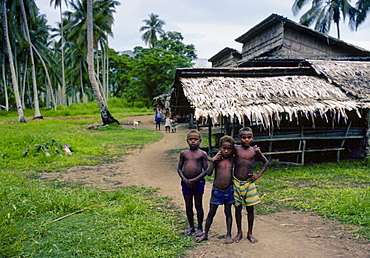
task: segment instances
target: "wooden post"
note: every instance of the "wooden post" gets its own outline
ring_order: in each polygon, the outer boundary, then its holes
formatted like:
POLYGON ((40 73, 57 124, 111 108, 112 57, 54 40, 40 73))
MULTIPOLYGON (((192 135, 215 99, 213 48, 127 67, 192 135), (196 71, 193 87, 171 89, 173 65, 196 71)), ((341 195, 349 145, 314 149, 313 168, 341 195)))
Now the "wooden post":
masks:
POLYGON ((306 142, 304 139, 302 142, 302 147, 301 160, 301 164, 304 165, 305 159, 306 142))
POLYGON ((194 113, 190 113, 189 116, 189 129, 193 129, 197 127, 194 127, 194 113))
POLYGON ((208 115, 208 134, 209 148, 209 152, 207 153, 211 153, 212 149, 212 122, 210 117, 208 115))
MULTIPOLYGON (((304 135, 304 126, 301 126, 300 138, 301 137, 305 136, 304 135)), ((298 146, 298 150, 301 150, 302 146, 302 140, 300 140, 298 146)), ((297 154, 296 160, 296 164, 297 162, 298 164, 299 156, 303 154, 297 154)), ((302 160, 302 155, 301 158, 302 160)))
MULTIPOLYGON (((269 138, 274 138, 274 125, 272 124, 269 129, 269 138)), ((271 152, 272 152, 273 143, 271 140, 269 143, 269 147, 268 151, 271 152)), ((270 162, 272 157, 270 156, 269 156, 268 159, 270 162)))
MULTIPOLYGON (((348 125, 344 136, 346 137, 348 134, 350 130, 351 124, 352 126, 352 121, 350 121, 348 125)), ((338 150, 337 153, 337 162, 341 161, 340 160, 340 151, 342 150, 338 150)), ((340 144, 340 148, 344 148, 343 147, 345 143, 345 137, 342 141, 341 146, 340 144)))
POLYGON ((370 109, 368 109, 367 112, 366 120, 367 122, 367 126, 366 130, 367 130, 365 138, 366 143, 365 144, 365 159, 370 159, 370 109))

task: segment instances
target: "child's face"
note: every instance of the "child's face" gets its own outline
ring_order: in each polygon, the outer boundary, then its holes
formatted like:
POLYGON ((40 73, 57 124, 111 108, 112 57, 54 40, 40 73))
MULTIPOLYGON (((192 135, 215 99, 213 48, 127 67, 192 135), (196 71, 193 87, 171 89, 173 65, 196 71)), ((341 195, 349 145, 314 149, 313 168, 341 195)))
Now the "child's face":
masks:
POLYGON ((242 144, 242 146, 247 147, 249 147, 251 144, 253 140, 253 133, 250 131, 243 131, 239 137, 240 140, 242 144))
POLYGON ((187 141, 187 142, 190 148, 193 149, 197 149, 199 146, 201 142, 201 140, 197 133, 192 133, 188 136, 187 141))
POLYGON ((224 142, 224 144, 223 142, 220 148, 221 152, 221 155, 226 158, 230 156, 232 154, 233 150, 233 146, 232 144, 228 142, 224 142))

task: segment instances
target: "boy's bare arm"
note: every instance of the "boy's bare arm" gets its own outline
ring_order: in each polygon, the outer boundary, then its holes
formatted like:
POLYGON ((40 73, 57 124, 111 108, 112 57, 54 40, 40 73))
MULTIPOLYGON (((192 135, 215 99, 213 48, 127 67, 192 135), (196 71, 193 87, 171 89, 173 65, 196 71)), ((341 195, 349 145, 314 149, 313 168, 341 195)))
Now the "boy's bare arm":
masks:
POLYGON ((184 175, 182 170, 184 163, 184 154, 182 153, 180 153, 180 156, 178 166, 178 173, 181 179, 182 179, 186 184, 188 180, 187 179, 184 175))
POLYGON ((208 176, 211 176, 215 167, 215 162, 222 160, 222 156, 220 150, 215 156, 211 158, 208 166, 207 173, 208 176))
POLYGON ((212 175, 214 168, 214 161, 211 159, 208 166, 207 171, 207 175, 210 176, 212 175))
POLYGON ((252 174, 252 175, 248 180, 252 182, 260 178, 263 173, 264 173, 267 168, 269 164, 269 162, 268 160, 263 154, 258 146, 254 146, 255 152, 256 152, 256 156, 261 160, 263 164, 258 174, 252 174))

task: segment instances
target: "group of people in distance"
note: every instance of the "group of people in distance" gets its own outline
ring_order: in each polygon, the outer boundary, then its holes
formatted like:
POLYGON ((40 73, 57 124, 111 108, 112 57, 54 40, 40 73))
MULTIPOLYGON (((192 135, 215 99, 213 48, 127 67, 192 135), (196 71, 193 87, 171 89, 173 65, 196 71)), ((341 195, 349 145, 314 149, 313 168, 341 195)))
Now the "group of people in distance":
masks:
POLYGON ((160 126, 163 121, 164 123, 166 133, 170 133, 172 129, 172 133, 176 133, 177 119, 175 115, 172 115, 172 117, 168 107, 165 110, 165 112, 162 112, 162 109, 158 106, 160 105, 156 104, 153 110, 155 115, 154 119, 156 123, 156 130, 159 131, 160 131, 160 126), (163 118, 164 115, 164 120, 163 118))
POLYGON ((219 205, 224 205, 224 211, 226 219, 226 243, 238 242, 243 238, 242 223, 242 214, 243 206, 245 206, 247 212, 248 230, 246 236, 251 243, 256 243, 258 240, 252 235, 254 220, 254 205, 260 203, 260 199, 256 190, 255 181, 260 178, 267 168, 269 163, 267 159, 262 153, 259 147, 251 145, 253 138, 252 128, 244 127, 239 130, 239 139, 242 145, 234 145, 234 139, 230 136, 225 135, 220 139, 219 144, 220 151, 208 161, 207 153, 199 148, 202 139, 199 131, 195 130, 190 130, 187 135, 187 141, 189 149, 181 151, 178 166, 178 173, 181 179, 182 191, 186 208, 186 214, 190 227, 184 231, 186 235, 195 235, 197 243, 208 239, 208 234, 219 205), (204 217, 203 202, 203 197, 205 185, 205 175, 211 176, 214 170, 215 173, 210 201, 209 212, 206 219, 205 227, 203 233, 203 221, 204 217), (233 217, 232 216, 232 205, 235 205, 235 217, 237 228, 237 234, 233 239, 231 233, 233 217), (258 173, 253 173, 255 160, 260 160, 262 165, 258 173), (195 207, 197 218, 197 228, 195 228, 193 207, 195 207))

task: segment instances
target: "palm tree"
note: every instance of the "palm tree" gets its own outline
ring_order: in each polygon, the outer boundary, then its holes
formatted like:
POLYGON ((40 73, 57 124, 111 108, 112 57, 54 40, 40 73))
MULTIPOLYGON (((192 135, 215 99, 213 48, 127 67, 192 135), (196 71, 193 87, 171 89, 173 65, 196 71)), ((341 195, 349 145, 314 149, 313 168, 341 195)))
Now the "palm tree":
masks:
POLYGON ((358 0, 356 3, 356 7, 358 11, 356 18, 356 31, 358 27, 358 26, 363 23, 366 19, 367 14, 370 10, 370 0, 358 0))
MULTIPOLYGON (((54 1, 54 8, 60 7, 59 8, 60 21, 61 31, 61 55, 62 79, 62 90, 61 88, 62 94, 62 105, 65 106, 67 105, 66 96, 66 89, 65 72, 64 53, 64 49, 65 45, 64 43, 65 39, 63 22, 62 9, 62 0, 50 0, 50 4, 51 6, 54 1)), ((66 6, 68 6, 68 1, 66 0, 64 0, 66 6)))
MULTIPOLYGON (((3 33, 0 34, 1 47, 0 52, 1 52, 1 56, 2 74, 2 78, 4 91, 4 95, 5 105, 0 105, 0 107, 6 109, 4 110, 9 111, 9 98, 8 94, 6 74, 5 62, 6 56, 5 58, 6 53, 5 48, 5 42, 3 33)), ((0 18, 1 22, 3 25, 2 18, 0 18)), ((1 5, 1 9, 2 11, 2 7, 1 5)), ((1 4, 2 6, 2 1, 1 4)), ((1 88, 0 90, 1 92, 1 88)))
POLYGON ((147 44, 148 44, 152 47, 154 47, 155 43, 158 39, 157 38, 157 34, 163 35, 165 32, 162 28, 162 26, 166 24, 164 21, 159 19, 157 14, 150 13, 152 14, 149 15, 149 19, 144 19, 143 22, 147 25, 140 27, 140 32, 145 31, 146 31, 142 36, 143 41, 147 44))
MULTIPOLYGON (((28 25, 28 20, 24 3, 24 0, 20 0, 20 4, 23 20, 23 26, 24 30, 25 38, 29 45, 29 51, 31 62, 32 81, 33 87, 34 99, 33 97, 34 109, 34 119, 41 119, 43 118, 40 111, 39 104, 38 91, 36 77, 36 72, 35 63, 32 44, 31 40, 30 31, 28 25)), ((29 9, 33 8, 37 8, 33 1, 29 1, 28 4, 29 9), (31 6, 30 3, 34 3, 31 6)), ((35 9, 30 13, 34 13, 35 9)))
POLYGON ((86 10, 87 12, 87 17, 86 21, 87 29, 87 58, 89 77, 94 93, 94 95, 97 101, 99 106, 102 119, 104 125, 114 123, 120 124, 116 119, 115 120, 108 110, 107 105, 101 95, 94 68, 94 63, 93 52, 94 50, 93 45, 94 41, 93 24, 94 24, 93 19, 93 0, 87 0, 86 10))
POLYGON ((9 59, 9 65, 10 67, 13 86, 16 103, 16 105, 18 116, 18 122, 26 122, 23 111, 19 91, 18 79, 16 74, 13 57, 13 54, 8 31, 7 12, 6 4, 6 0, 2 0, 3 14, 3 24, 4 36, 6 41, 6 45, 9 59))
MULTIPOLYGON (((93 50, 98 50, 98 47, 101 46, 102 54, 102 58, 105 57, 103 73, 107 73, 108 69, 107 68, 108 62, 106 53, 109 49, 108 44, 108 36, 113 35, 111 29, 114 19, 113 20, 114 7, 120 3, 114 0, 101 0, 93 2, 93 17, 94 21, 93 26, 93 31, 94 35, 93 42, 93 50)), ((69 44, 77 48, 79 52, 83 53, 84 58, 86 58, 86 12, 86 0, 70 2, 70 6, 73 11, 74 12, 68 11, 64 13, 67 21, 65 28, 66 33, 66 38, 69 44)), ((106 93, 108 88, 107 83, 104 83, 107 79, 103 77, 103 84, 100 83, 99 77, 96 78, 99 85, 103 85, 104 93, 106 93)), ((81 70, 84 75, 87 74, 87 70, 81 70)), ((85 66, 81 63, 80 67, 84 69, 85 66)), ((97 75, 100 75, 100 70, 98 70, 97 75)), ((98 61, 99 55, 95 55, 98 61)), ((99 69, 100 62, 97 62, 98 66, 99 69)), ((84 78, 88 79, 88 75, 84 78)), ((109 95, 105 94, 102 97, 109 95)), ((82 61, 86 63, 86 60, 82 61)))
MULTIPOLYGON (((99 28, 101 29, 96 31, 94 30, 94 34, 96 34, 97 41, 97 45, 100 45, 101 51, 101 58, 102 62, 101 63, 102 67, 101 74, 102 93, 105 98, 109 97, 108 96, 108 86, 109 76, 108 69, 109 61, 108 57, 109 49, 108 36, 113 36, 112 27, 114 20, 113 14, 115 11, 115 6, 121 4, 117 1, 113 0, 103 0, 95 2, 97 4, 93 6, 94 12, 94 28, 99 28)), ((98 62, 99 60, 98 55, 96 55, 98 62)), ((101 72, 96 72, 99 74, 101 72)), ((99 68, 99 65, 96 67, 99 68)))
POLYGON ((339 23, 341 19, 341 15, 343 16, 343 20, 345 20, 346 16, 349 15, 349 27, 353 30, 355 27, 355 21, 356 9, 350 5, 349 0, 295 0, 295 1, 292 7, 293 14, 296 15, 302 8, 306 4, 311 1, 312 5, 310 9, 300 17, 300 22, 302 25, 309 26, 315 21, 316 21, 314 29, 323 33, 328 33, 330 30, 331 24, 333 21, 336 25, 337 31, 337 36, 340 40, 340 34, 339 23))

